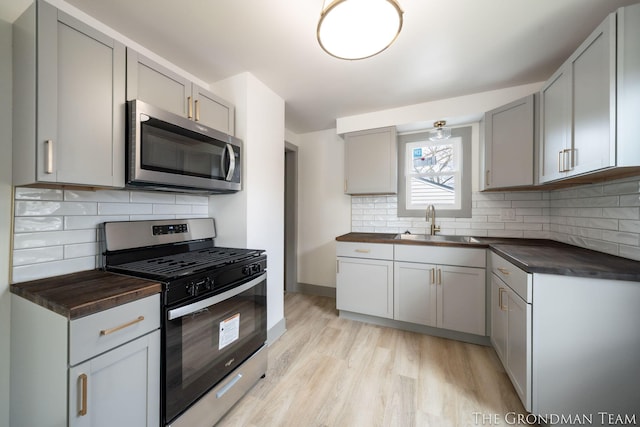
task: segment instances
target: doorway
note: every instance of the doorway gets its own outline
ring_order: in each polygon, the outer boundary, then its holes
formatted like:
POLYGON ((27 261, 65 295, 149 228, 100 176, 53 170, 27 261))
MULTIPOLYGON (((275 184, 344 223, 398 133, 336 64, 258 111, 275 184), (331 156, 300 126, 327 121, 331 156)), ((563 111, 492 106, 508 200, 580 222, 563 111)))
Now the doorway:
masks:
POLYGON ((297 277, 297 190, 298 168, 298 157, 297 146, 285 141, 285 168, 284 223, 284 276, 285 284, 284 288, 285 292, 295 292, 298 290, 297 277))

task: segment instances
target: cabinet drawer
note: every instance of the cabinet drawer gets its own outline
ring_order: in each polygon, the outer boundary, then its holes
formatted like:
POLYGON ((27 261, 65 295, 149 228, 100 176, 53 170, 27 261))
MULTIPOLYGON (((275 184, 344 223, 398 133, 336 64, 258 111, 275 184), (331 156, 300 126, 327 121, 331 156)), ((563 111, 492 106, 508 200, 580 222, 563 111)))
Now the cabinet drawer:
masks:
POLYGON ((486 249, 478 249, 455 247, 406 245, 395 245, 395 261, 427 263, 449 265, 454 265, 466 267, 471 267, 486 268, 486 249))
POLYGON ((517 267, 500 256, 492 252, 490 256, 491 265, 491 269, 494 274, 502 280, 518 294, 522 298, 528 303, 532 303, 532 275, 517 267))
POLYGON ((151 296, 96 313, 70 322, 69 340, 69 353, 70 365, 74 366, 81 362, 141 336, 160 327, 160 294, 151 296))
POLYGON ((338 242, 337 245, 336 252, 338 257, 354 257, 359 258, 380 259, 393 260, 393 253, 394 249, 393 245, 389 244, 360 243, 350 242, 338 242))

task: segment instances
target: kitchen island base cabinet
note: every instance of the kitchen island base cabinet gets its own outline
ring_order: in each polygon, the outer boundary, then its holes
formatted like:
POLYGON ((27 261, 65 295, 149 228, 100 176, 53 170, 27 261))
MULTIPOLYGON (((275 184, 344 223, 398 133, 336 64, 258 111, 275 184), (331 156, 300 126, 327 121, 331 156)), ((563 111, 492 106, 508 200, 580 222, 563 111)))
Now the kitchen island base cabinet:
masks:
POLYGON ((11 390, 12 402, 10 412, 12 425, 19 426, 136 426, 158 427, 160 415, 160 391, 159 384, 160 368, 159 295, 150 296, 78 319, 72 320, 12 293, 11 334, 11 390), (79 321, 81 329, 93 326, 95 341, 76 339, 73 324, 79 321), (118 323, 103 322, 104 318, 113 320, 109 313, 124 314, 128 317, 118 316, 118 323), (113 347, 102 347, 102 341, 114 343, 113 347), (75 354, 82 354, 82 360, 74 361, 75 354), (137 316, 130 319, 129 314, 134 312, 137 316), (120 339, 127 335, 126 342, 120 339), (140 321, 131 324, 132 319, 140 321))

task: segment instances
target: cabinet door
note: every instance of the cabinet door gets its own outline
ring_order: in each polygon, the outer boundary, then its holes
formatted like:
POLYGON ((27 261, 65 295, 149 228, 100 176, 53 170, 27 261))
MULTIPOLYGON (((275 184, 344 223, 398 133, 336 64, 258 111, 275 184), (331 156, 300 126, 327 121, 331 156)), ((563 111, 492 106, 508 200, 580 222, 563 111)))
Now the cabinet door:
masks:
POLYGON ((571 140, 570 71, 568 67, 562 66, 541 89, 541 100, 540 165, 539 180, 543 183, 564 177, 569 166, 567 159, 571 140))
POLYGON ((336 297, 337 309, 358 313, 388 318, 393 318, 393 261, 339 257, 337 262, 336 291, 336 297))
POLYGON ((526 409, 531 411, 531 305, 527 303, 514 292, 508 288, 507 317, 507 340, 506 369, 518 394, 526 409))
POLYGON ((533 185, 534 149, 534 94, 494 110, 487 112, 484 119, 485 133, 485 189, 533 185))
POLYGON ((100 186, 124 187, 125 50, 124 46, 44 2, 38 2, 37 53, 38 70, 37 81, 37 171, 36 176, 38 181, 100 186))
POLYGON ((616 62, 615 15, 610 15, 589 37, 570 59, 572 80, 572 88, 573 144, 570 159, 571 166, 568 175, 576 175, 615 165, 615 131, 616 95, 615 67, 616 62))
POLYGON ((127 100, 139 99, 154 106, 184 117, 193 116, 192 106, 189 106, 192 94, 191 82, 187 79, 129 48, 127 48, 127 100))
POLYGON ((437 322, 437 310, 436 265, 399 262, 394 262, 394 319, 402 321, 432 326, 436 326, 437 322))
POLYGON ((490 305, 491 315, 491 341, 496 352, 505 367, 507 366, 506 352, 507 340, 507 314, 508 300, 507 291, 508 287, 498 278, 492 273, 491 282, 491 301, 490 305))
POLYGON ((448 266, 438 266, 436 281, 438 285, 437 298, 438 303, 437 322, 438 327, 463 332, 480 335, 485 335, 485 310, 486 306, 485 293, 485 269, 448 266))
POLYGON ((232 105, 197 85, 193 83, 194 111, 194 120, 199 122, 207 126, 228 134, 233 135, 235 126, 234 119, 234 109, 232 105))
POLYGON ((160 365, 160 332, 156 331, 69 369, 69 426, 77 427, 149 426, 157 427, 159 423, 159 401, 160 391, 159 387, 160 365))
POLYGON ((395 127, 384 128, 350 133, 345 135, 345 194, 397 194, 397 144, 395 127))

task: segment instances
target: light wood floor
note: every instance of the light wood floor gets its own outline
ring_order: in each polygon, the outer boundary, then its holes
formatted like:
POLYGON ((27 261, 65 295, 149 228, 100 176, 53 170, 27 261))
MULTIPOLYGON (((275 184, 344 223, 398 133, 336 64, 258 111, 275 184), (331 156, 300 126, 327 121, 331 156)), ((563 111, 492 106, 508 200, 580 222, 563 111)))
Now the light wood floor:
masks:
POLYGON ((499 424, 506 425, 504 414, 525 412, 493 349, 339 318, 335 306, 335 299, 301 294, 285 294, 286 333, 269 348, 269 367, 265 377, 220 421, 219 426, 293 426, 297 427, 318 426, 450 426, 454 427, 483 425, 481 415, 499 416, 499 424))

